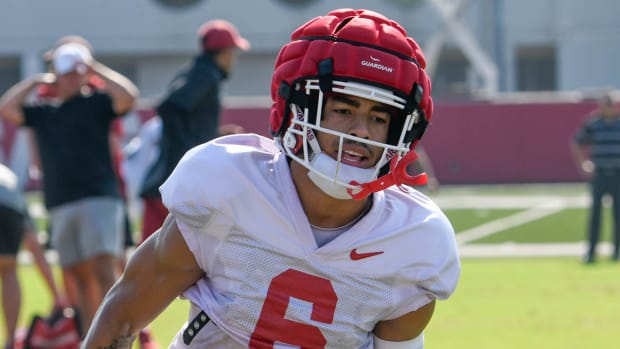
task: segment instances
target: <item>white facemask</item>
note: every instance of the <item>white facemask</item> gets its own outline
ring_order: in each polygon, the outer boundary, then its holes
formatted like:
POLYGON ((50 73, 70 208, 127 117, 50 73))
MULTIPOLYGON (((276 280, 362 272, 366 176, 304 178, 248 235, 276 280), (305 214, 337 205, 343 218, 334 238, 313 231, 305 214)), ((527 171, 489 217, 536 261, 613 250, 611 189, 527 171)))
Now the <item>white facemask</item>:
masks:
POLYGON ((364 183, 374 180, 375 168, 364 169, 341 163, 340 164, 325 153, 322 152, 312 158, 310 162, 312 170, 309 170, 308 175, 311 181, 325 193, 330 196, 337 199, 353 199, 347 190, 351 188, 356 191, 355 187, 349 184, 352 180, 360 183, 364 183), (326 177, 331 175, 333 178, 326 177))

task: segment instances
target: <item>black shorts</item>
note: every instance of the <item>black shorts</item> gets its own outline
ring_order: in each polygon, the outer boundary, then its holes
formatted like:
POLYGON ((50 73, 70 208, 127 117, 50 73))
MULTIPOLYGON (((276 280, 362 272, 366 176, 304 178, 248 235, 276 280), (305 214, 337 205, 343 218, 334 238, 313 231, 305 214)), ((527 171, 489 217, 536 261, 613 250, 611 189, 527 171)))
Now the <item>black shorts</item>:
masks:
POLYGON ((11 208, 0 206, 0 254, 5 255, 17 255, 24 233, 24 216, 19 212, 11 208))

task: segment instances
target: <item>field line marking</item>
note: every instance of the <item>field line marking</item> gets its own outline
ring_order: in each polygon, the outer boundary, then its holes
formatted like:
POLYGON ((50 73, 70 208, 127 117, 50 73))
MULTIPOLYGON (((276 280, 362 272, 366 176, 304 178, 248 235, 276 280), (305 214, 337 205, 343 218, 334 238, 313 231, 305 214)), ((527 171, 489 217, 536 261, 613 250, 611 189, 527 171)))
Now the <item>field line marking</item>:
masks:
POLYGON ((562 200, 553 200, 538 205, 522 212, 519 212, 509 216, 500 218, 463 231, 456 235, 457 244, 464 244, 520 225, 548 216, 561 211, 567 207, 566 203, 562 200))

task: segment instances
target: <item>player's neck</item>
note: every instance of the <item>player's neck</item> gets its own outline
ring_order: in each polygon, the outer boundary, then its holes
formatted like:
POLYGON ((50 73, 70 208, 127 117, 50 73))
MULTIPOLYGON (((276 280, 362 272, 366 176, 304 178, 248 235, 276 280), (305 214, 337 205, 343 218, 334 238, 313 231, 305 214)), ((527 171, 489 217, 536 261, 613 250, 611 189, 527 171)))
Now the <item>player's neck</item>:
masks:
POLYGON ((302 206, 307 216, 309 221, 312 225, 324 228, 333 228, 340 227, 360 218, 370 207, 372 200, 371 196, 364 200, 346 200, 336 199, 326 194, 310 180, 307 174, 308 170, 294 161, 290 162, 291 174, 302 206))

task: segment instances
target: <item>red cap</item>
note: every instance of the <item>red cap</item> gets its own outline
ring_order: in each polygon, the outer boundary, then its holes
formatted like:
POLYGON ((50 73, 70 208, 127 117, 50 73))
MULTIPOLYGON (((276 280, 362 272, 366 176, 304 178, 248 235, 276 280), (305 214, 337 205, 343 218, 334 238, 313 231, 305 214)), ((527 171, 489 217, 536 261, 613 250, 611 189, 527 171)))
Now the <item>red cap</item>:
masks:
POLYGON ((205 23, 199 28, 198 35, 201 41, 203 50, 214 50, 232 47, 236 47, 246 51, 250 49, 250 43, 239 34, 238 31, 234 25, 227 21, 217 19, 219 20, 212 20, 205 23))

